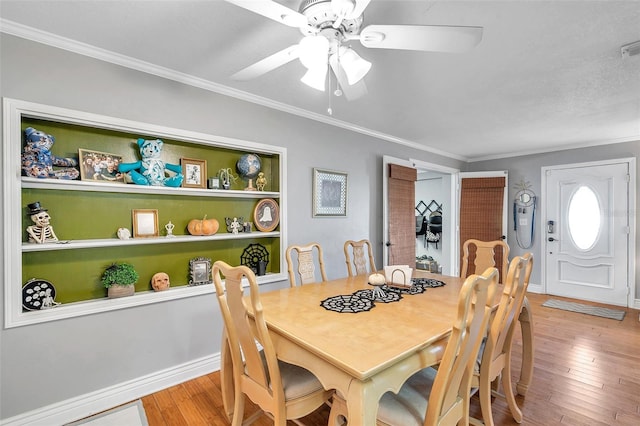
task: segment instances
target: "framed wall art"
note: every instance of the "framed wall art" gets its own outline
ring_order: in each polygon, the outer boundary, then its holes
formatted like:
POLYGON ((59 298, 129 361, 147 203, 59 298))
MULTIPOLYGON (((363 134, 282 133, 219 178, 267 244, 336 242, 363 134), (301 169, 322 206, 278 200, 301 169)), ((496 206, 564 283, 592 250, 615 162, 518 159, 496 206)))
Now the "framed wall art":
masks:
POLYGON ((155 237, 159 237, 158 220, 158 210, 154 209, 132 209, 133 227, 133 238, 155 237))
POLYGON ((207 182, 207 167, 206 160, 201 160, 186 158, 181 158, 182 172, 184 176, 183 187, 196 188, 206 188, 207 182))
POLYGON ((118 172, 118 167, 122 160, 122 156, 115 154, 84 149, 79 149, 80 172, 81 180, 100 182, 125 184, 124 173, 118 172))
POLYGON ((313 168, 313 217, 333 217, 346 216, 347 194, 347 173, 324 170, 313 168))
POLYGON ((263 199, 259 201, 254 210, 253 218, 255 226, 259 231, 268 232, 275 230, 279 223, 279 207, 275 200, 271 199, 263 199))
POLYGON ((189 285, 193 286, 198 285, 208 284, 212 283, 212 263, 210 258, 199 257, 190 260, 189 267, 189 285))

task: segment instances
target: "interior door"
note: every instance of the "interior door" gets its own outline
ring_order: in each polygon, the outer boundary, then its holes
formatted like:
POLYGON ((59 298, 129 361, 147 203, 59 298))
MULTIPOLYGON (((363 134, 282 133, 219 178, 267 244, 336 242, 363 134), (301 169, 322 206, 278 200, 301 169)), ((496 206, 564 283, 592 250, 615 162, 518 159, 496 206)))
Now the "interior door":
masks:
POLYGON ((415 182, 417 178, 417 171, 414 167, 394 163, 386 157, 383 162, 385 178, 384 193, 387 206, 384 213, 383 222, 387 227, 385 234, 387 238, 384 253, 384 265, 408 265, 415 269, 415 182))
MULTIPOLYGON (((458 267, 461 268, 462 254, 462 245, 468 239, 477 239, 483 241, 505 240, 507 225, 507 185, 508 175, 507 171, 492 171, 486 172, 460 173, 460 185, 459 238, 460 243, 458 267)), ((497 264, 501 265, 501 259, 497 258, 497 264)), ((501 276, 507 272, 500 271, 501 276)))
POLYGON ((546 291, 550 294, 623 306, 627 305, 629 274, 628 268, 629 254, 629 163, 620 163, 566 166, 562 168, 545 169, 546 185, 545 231, 546 291))

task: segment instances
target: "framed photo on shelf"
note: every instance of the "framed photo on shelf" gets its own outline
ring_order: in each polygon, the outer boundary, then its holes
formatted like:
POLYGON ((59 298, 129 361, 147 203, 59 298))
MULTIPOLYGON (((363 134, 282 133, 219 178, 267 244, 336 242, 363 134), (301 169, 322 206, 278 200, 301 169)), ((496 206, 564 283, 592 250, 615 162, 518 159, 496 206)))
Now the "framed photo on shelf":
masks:
POLYGON ((347 194, 347 173, 324 170, 313 168, 313 217, 333 217, 346 216, 347 194))
POLYGON ((154 209, 132 209, 133 227, 133 238, 159 237, 158 220, 158 210, 154 209))
POLYGON ((210 258, 199 257, 190 260, 189 267, 189 285, 193 286, 198 285, 208 284, 212 283, 212 263, 210 258))
POLYGON ((82 181, 89 181, 126 184, 123 173, 118 172, 118 166, 122 161, 122 156, 115 154, 84 149, 79 149, 80 175, 82 181))
POLYGON ((207 184, 207 167, 206 160, 202 160, 186 158, 181 158, 182 172, 184 176, 183 187, 196 188, 206 188, 207 184))
POLYGON ((272 199, 263 199, 259 201, 254 210, 253 218, 255 226, 259 231, 266 232, 271 232, 279 225, 279 207, 276 201, 272 199))

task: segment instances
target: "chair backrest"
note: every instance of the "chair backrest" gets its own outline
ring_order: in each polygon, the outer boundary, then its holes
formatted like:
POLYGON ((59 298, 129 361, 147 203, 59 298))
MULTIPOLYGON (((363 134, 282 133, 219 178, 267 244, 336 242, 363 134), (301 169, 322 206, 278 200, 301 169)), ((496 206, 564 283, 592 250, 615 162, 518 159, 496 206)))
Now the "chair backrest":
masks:
POLYGON ((496 267, 499 272, 499 282, 503 283, 508 270, 508 258, 510 249, 507 243, 501 240, 491 241, 482 241, 474 239, 469 239, 463 243, 463 254, 460 277, 465 278, 472 274, 480 273, 491 267, 496 267))
POLYGON ((274 347, 263 316, 263 311, 259 295, 259 290, 254 273, 246 266, 233 267, 221 261, 216 261, 213 266, 213 277, 217 296, 225 326, 232 358, 234 385, 256 402, 264 402, 267 398, 267 403, 284 406, 285 400, 280 371, 274 347), (245 277, 249 285, 250 301, 254 315, 255 328, 249 325, 247 308, 245 304, 242 281, 245 277), (260 342, 266 362, 267 370, 262 360, 262 356, 256 342, 260 342), (224 275, 224 289, 223 287, 221 275, 224 275), (245 383, 250 383, 250 386, 244 386, 245 383))
POLYGON ((364 275, 376 272, 376 268, 372 250, 371 243, 366 239, 358 241, 349 240, 344 243, 344 249, 345 259, 349 276, 360 275, 364 275), (352 252, 353 258, 351 260, 350 250, 352 252))
POLYGON ((459 295, 457 317, 453 325, 452 331, 435 378, 428 403, 424 425, 438 425, 469 424, 469 405, 471 381, 476 359, 482 339, 486 332, 492 305, 489 294, 494 292, 498 282, 498 270, 492 267, 488 269, 481 275, 471 275, 465 281, 459 295), (465 422, 459 423, 460 419, 465 422))
POLYGON ((498 358, 506 356, 510 350, 511 338, 521 310, 526 293, 533 262, 533 257, 531 253, 528 253, 523 256, 515 256, 510 263, 506 279, 503 288, 498 307, 490 322, 488 336, 482 356, 481 366, 490 365, 495 362, 498 358))
POLYGON ((315 272, 314 249, 317 253, 317 262, 319 266, 321 277, 321 281, 327 281, 323 258, 322 249, 320 245, 314 242, 303 246, 295 245, 289 246, 286 251, 286 258, 290 283, 292 287, 296 286, 296 274, 294 270, 295 265, 292 256, 292 252, 296 251, 297 257, 297 274, 300 280, 300 284, 304 284, 318 282, 315 272))

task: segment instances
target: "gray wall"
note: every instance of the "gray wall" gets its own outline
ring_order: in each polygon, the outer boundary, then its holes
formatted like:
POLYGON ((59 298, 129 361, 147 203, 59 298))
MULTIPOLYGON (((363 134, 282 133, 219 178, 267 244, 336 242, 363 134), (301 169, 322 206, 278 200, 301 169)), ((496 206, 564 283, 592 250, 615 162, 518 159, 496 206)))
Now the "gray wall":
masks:
MULTIPOLYGON (((199 132, 283 146, 288 149, 288 236, 290 244, 316 241, 323 245, 328 276, 335 279, 346 274, 342 249, 342 240, 369 238, 374 246, 377 262, 381 265, 382 239, 382 155, 389 155, 406 159, 414 158, 460 168, 459 162, 237 100, 18 38, 0 34, 0 96, 199 132), (313 219, 311 211, 312 170, 316 167, 348 172, 348 217, 313 219)), ((221 321, 213 294, 41 324, 0 330, 0 420, 111 386, 219 352, 221 321)), ((0 301, 0 315, 4 318, 4 300, 0 301)))
MULTIPOLYGON (((551 166, 566 164, 635 157, 640 156, 640 141, 605 145, 593 147, 567 150, 488 161, 469 163, 467 171, 509 170, 509 206, 515 197, 517 190, 513 186, 522 180, 531 182, 533 192, 540 196, 542 192, 541 187, 541 168, 551 166)), ((517 255, 531 250, 535 258, 539 259, 542 254, 542 240, 545 236, 541 223, 543 216, 538 207, 534 241, 532 249, 524 250, 517 246, 513 224, 513 216, 509 215, 508 230, 508 241, 512 254, 517 255)), ((635 300, 640 299, 640 252, 639 240, 636 236, 635 244, 636 258, 636 270, 631 283, 635 288, 635 300)), ((543 278, 539 266, 532 271, 531 283, 542 283, 543 278)), ((637 207, 638 200, 636 198, 636 205, 631 206, 631 214, 635 215, 636 225, 640 224, 640 214, 637 207)), ((636 173, 636 190, 640 189, 640 173, 636 173)))

